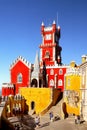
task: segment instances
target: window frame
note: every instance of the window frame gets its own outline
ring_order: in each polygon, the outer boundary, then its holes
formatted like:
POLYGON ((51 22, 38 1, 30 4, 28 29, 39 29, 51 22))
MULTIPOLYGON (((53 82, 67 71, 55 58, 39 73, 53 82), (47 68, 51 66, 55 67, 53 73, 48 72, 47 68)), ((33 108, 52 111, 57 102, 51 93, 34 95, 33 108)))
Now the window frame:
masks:
POLYGON ((23 79, 22 73, 19 73, 17 76, 17 83, 22 83, 23 79))

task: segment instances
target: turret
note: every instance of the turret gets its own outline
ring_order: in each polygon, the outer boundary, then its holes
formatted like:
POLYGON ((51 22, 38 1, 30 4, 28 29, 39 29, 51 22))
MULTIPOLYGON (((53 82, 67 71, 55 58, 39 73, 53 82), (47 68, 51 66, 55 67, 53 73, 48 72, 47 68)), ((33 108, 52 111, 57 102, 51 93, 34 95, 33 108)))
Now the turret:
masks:
POLYGON ((58 59, 58 64, 61 64, 61 58, 59 54, 58 59))
POLYGON ((60 26, 57 27, 55 21, 53 21, 52 25, 45 27, 44 23, 42 21, 41 28, 42 40, 42 44, 40 46, 40 50, 41 48, 40 53, 40 59, 41 63, 39 64, 42 64, 43 59, 45 63, 47 65, 53 65, 55 64, 55 60, 58 64, 61 64, 61 51, 63 49, 59 46, 60 32, 60 26))
POLYGON ((56 25, 55 21, 53 21, 52 28, 53 28, 53 32, 56 32, 56 25))
POLYGON ((87 55, 82 55, 82 63, 86 62, 87 60, 87 55))
POLYGON ((41 34, 44 34, 44 29, 45 27, 43 22, 42 21, 41 28, 41 34))
POLYGON ((58 27, 58 36, 60 39, 60 33, 61 29, 59 25, 58 27))

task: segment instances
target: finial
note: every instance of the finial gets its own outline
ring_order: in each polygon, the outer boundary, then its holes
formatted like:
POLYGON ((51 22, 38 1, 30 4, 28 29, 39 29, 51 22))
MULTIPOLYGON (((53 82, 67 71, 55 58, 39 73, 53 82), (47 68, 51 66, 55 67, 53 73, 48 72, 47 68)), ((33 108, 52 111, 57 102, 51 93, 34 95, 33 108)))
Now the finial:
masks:
POLYGON ((60 26, 58 26, 58 29, 60 29, 60 26))
POLYGON ((54 19, 53 24, 56 24, 54 19))
POLYGON ((41 25, 44 26, 44 22, 43 21, 41 25))

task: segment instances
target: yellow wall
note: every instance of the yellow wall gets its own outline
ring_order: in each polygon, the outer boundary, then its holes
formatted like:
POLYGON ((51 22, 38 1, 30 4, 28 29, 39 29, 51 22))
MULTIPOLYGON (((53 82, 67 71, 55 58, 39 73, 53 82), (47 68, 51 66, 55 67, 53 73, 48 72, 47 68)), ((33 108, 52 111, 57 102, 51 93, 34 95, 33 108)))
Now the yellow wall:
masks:
POLYGON ((75 74, 71 74, 73 75, 68 75, 64 78, 66 78, 65 81, 66 79, 65 84, 65 88, 69 90, 75 90, 79 91, 80 87, 80 76, 75 74), (69 85, 68 81, 69 83, 69 78, 70 80, 70 85, 69 85))
POLYGON ((80 76, 76 74, 71 74, 73 75, 66 75, 65 78, 65 90, 69 91, 65 93, 67 93, 65 97, 64 95, 64 100, 66 103, 67 108, 67 112, 71 114, 76 114, 76 115, 80 114, 80 76), (76 102, 75 102, 78 98, 79 100, 76 102))
POLYGON ((48 106, 49 106, 50 103, 51 105, 51 101, 52 97, 51 99, 52 92, 51 89, 47 88, 20 88, 20 95, 21 93, 22 97, 23 95, 26 100, 26 102, 29 108, 30 111, 31 109, 31 102, 34 101, 35 103, 35 108, 34 109, 36 113, 40 113, 41 112, 48 106))
POLYGON ((29 109, 30 112, 31 110, 31 103, 32 101, 35 102, 35 108, 34 109, 37 115, 39 113, 43 114, 47 112, 50 108, 51 107, 53 106, 51 105, 55 105, 57 101, 59 96, 60 96, 61 91, 62 90, 58 89, 53 88, 55 89, 47 88, 25 88, 21 87, 20 89, 20 93, 26 100, 26 104, 28 105, 29 109))

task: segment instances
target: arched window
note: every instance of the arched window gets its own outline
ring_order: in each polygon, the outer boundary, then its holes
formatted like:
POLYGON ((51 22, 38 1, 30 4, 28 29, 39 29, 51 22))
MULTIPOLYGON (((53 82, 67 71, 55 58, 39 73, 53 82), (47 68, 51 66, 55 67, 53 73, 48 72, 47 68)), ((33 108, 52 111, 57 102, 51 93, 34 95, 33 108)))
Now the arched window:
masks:
POLYGON ((62 80, 60 78, 58 81, 58 86, 62 86, 63 84, 62 80))
POLYGON ((50 75, 54 75, 54 70, 52 68, 50 71, 50 75))
POLYGON ((22 83, 22 74, 20 72, 17 77, 17 81, 18 83, 22 83))
POLYGON ((59 69, 59 75, 62 75, 63 74, 63 70, 61 69, 59 69))
POLYGON ((35 102, 33 100, 31 103, 31 109, 32 111, 35 107, 35 102))
POLYGON ((50 86, 54 86, 54 80, 52 78, 50 81, 50 86))
POLYGON ((46 51, 45 54, 45 58, 49 58, 50 56, 50 55, 49 51, 46 51))

